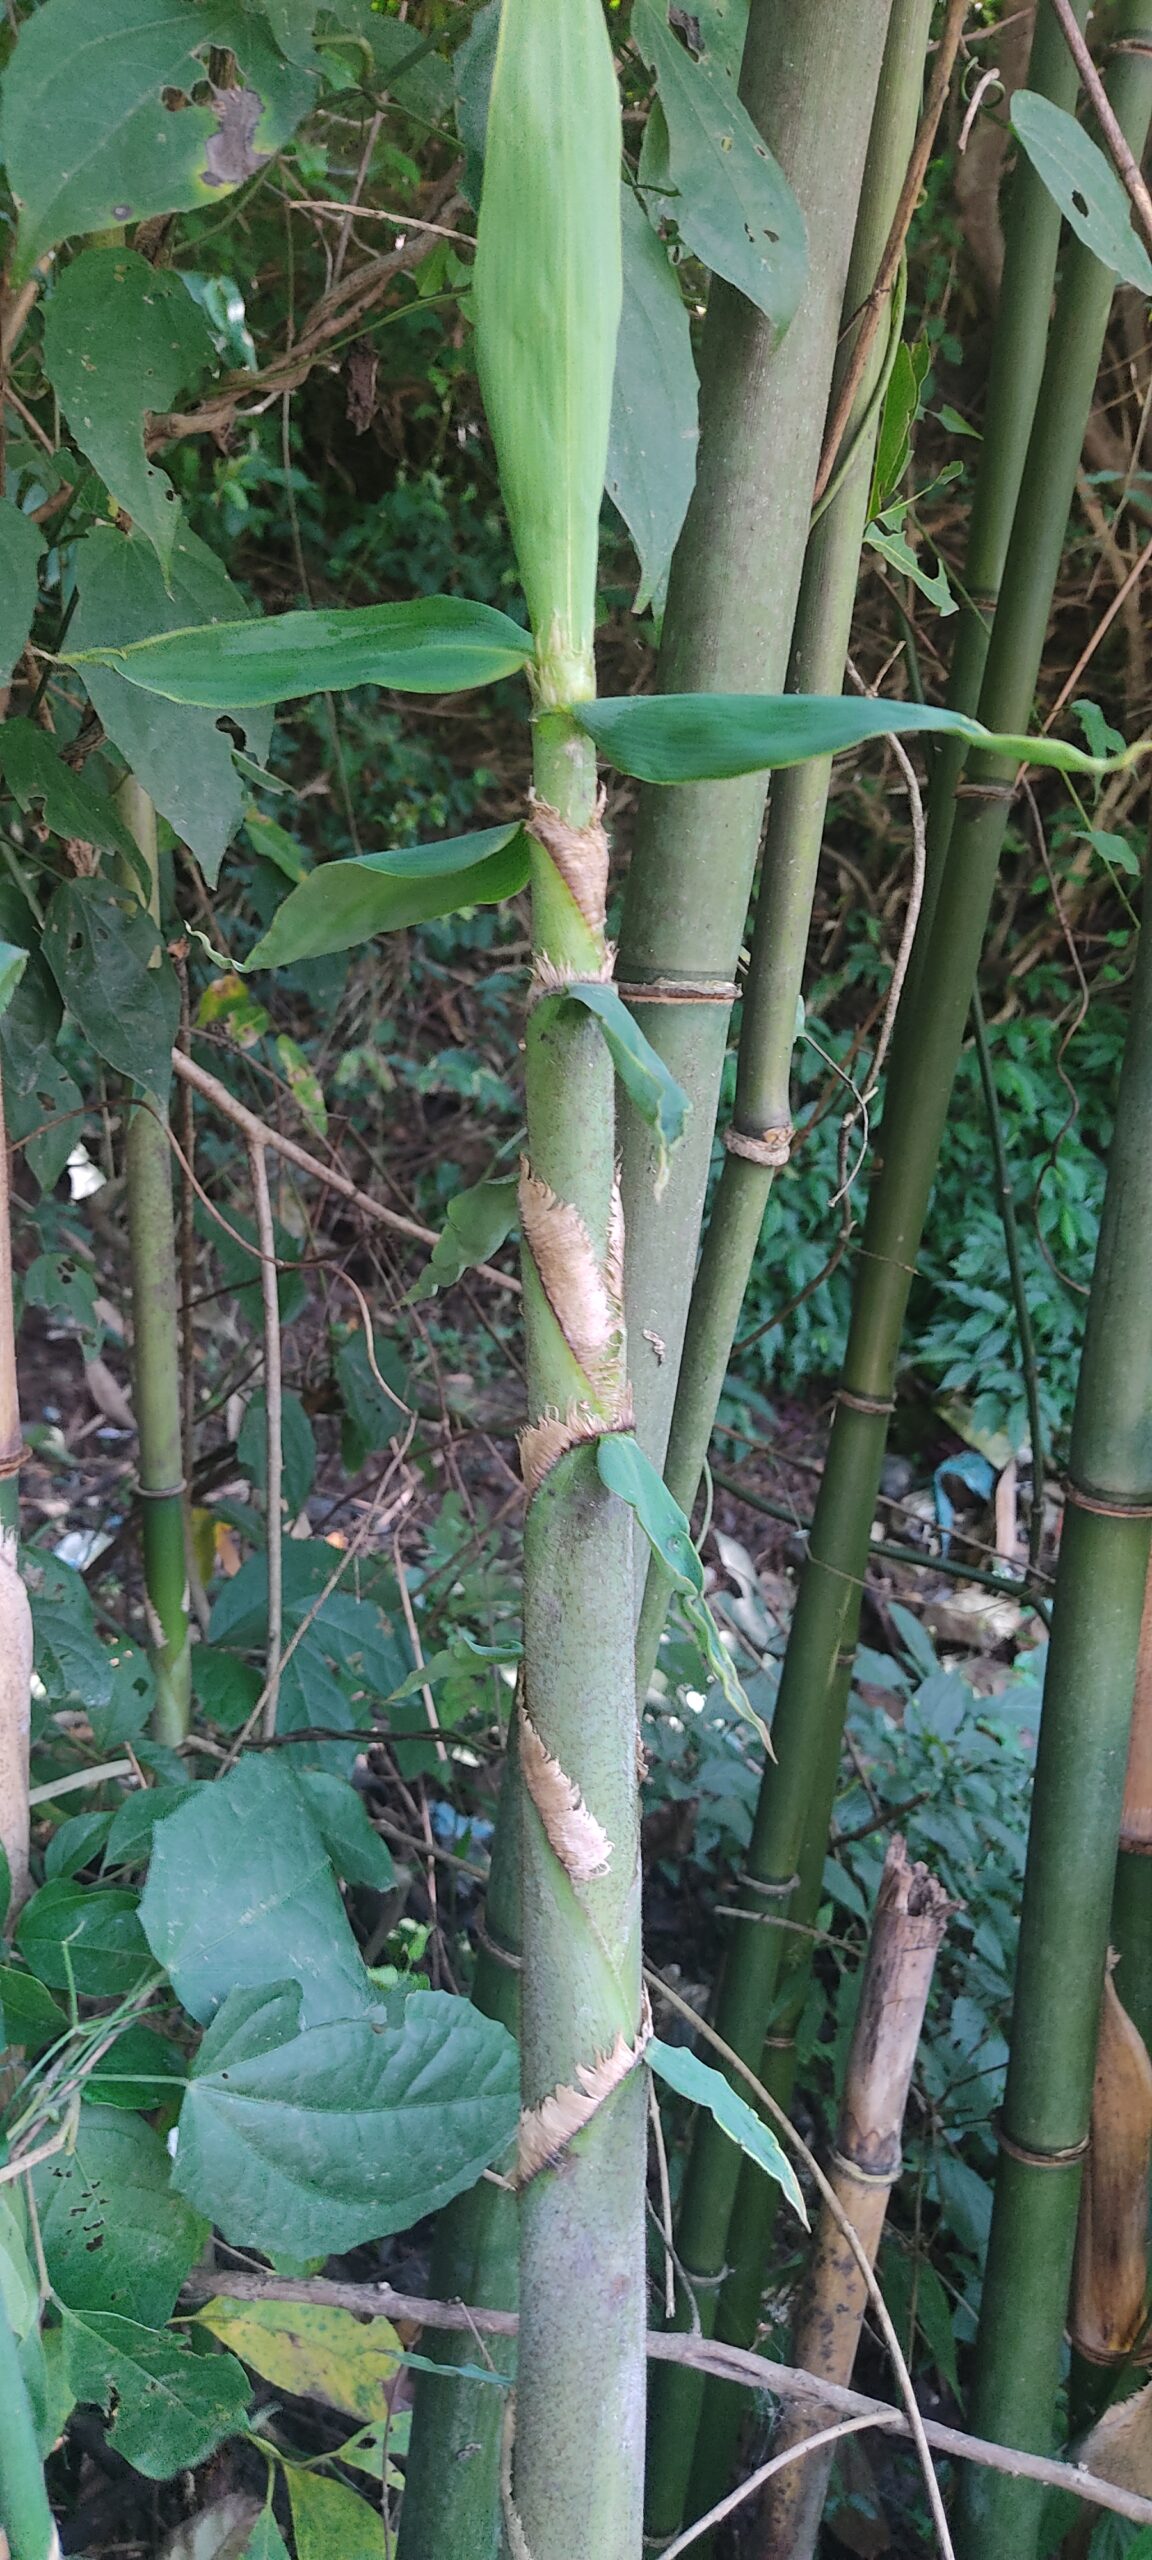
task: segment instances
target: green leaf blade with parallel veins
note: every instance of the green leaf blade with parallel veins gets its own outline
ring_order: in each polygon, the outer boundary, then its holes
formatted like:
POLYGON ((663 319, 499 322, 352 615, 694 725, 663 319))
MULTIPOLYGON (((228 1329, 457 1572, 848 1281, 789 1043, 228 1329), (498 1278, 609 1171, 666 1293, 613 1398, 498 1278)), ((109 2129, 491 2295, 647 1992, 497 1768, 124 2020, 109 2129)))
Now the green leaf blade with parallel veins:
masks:
POLYGON ((639 558, 641 577, 633 608, 638 614, 650 605, 661 611, 672 556, 692 493, 696 472, 698 388, 688 313, 671 261, 630 186, 622 189, 623 304, 615 367, 606 478, 607 492, 626 523, 639 558))
POLYGON ((117 648, 104 646, 62 653, 66 664, 109 666, 133 684, 174 701, 225 712, 304 697, 314 692, 374 684, 394 691, 437 694, 480 687, 521 670, 532 650, 529 636, 497 609, 447 595, 366 607, 303 612, 184 629, 117 648))
POLYGON ((683 1133, 688 1107, 686 1095, 628 1010, 616 986, 607 982, 576 981, 566 990, 564 1000, 580 1004, 598 1019, 617 1074, 632 1102, 654 1134, 657 1147, 656 1193, 660 1197, 667 1179, 669 1156, 683 1133))
POLYGON ((790 2204, 807 2227, 808 2217, 797 2179, 775 2135, 719 2070, 703 2063, 685 2046, 670 2046, 653 2037, 645 2055, 653 2071, 680 2095, 707 2108, 725 2133, 778 2184, 790 2204))
POLYGON ((285 901, 249 957, 247 968, 275 967, 356 947, 382 932, 402 929, 475 905, 498 904, 524 887, 530 870, 526 840, 518 822, 439 843, 329 862, 307 876, 285 901))
POLYGON ((882 736, 941 733, 961 736, 987 755, 1092 776, 1120 768, 1148 750, 1140 741, 1115 757, 1094 757, 1062 740, 990 732, 976 720, 942 706, 841 696, 722 694, 611 697, 577 706, 574 716, 614 767, 639 779, 662 785, 721 780, 837 754, 882 736))
POLYGON ((144 442, 144 413, 159 412, 214 359, 214 343, 205 317, 176 273, 151 267, 145 259, 127 248, 90 248, 67 265, 44 313, 44 363, 75 439, 118 503, 149 538, 165 570, 170 562, 181 512, 179 499, 167 476, 147 460, 144 442))

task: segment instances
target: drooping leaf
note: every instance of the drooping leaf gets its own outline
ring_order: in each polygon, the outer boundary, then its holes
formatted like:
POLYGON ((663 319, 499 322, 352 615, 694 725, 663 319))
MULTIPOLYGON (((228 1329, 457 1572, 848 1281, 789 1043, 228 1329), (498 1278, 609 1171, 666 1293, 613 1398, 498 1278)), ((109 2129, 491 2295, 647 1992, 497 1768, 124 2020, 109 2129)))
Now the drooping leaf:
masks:
POLYGON ((864 535, 864 541, 900 575, 908 577, 943 617, 954 613, 958 608, 946 572, 939 560, 934 570, 928 570, 904 531, 897 527, 891 529, 883 519, 869 524, 864 535))
POLYGON ((163 2480, 200 2463, 221 2441, 242 2428, 251 2391, 242 2367, 228 2354, 200 2356, 172 2331, 158 2331, 119 2315, 68 2309, 63 2316, 65 2365, 75 2397, 112 2413, 108 2443, 147 2478, 163 2480))
POLYGON ((607 490, 627 526, 639 558, 641 575, 632 610, 662 609, 670 563, 694 486, 698 438, 698 388, 688 315, 670 260, 631 188, 622 190, 623 301, 614 375, 606 479, 607 490))
POLYGON ((769 1731, 750 1703, 723 1642, 704 1592, 704 1571, 686 1517, 657 1470, 631 1433, 612 1433, 597 1442, 597 1463, 601 1480, 629 1506, 655 1554, 663 1564, 679 1596, 683 1612, 697 1638, 710 1671, 735 1712, 753 1725, 767 1751, 771 1754, 769 1731))
POLYGON ((248 1755, 223 1779, 197 1789, 196 1795, 157 1827, 149 1875, 139 1910, 147 1940, 186 2008, 201 2021, 211 2017, 230 1991, 282 1980, 289 1970, 302 1987, 304 2023, 360 2016, 375 1996, 347 1920, 323 1840, 290 1771, 259 1755, 248 1755))
POLYGON ((698 14, 699 50, 690 47, 670 25, 666 0, 636 0, 631 30, 640 52, 657 79, 662 120, 642 158, 640 176, 650 217, 670 216, 691 253, 744 294, 781 333, 788 327, 799 303, 807 268, 807 237, 803 216, 790 187, 738 96, 732 53, 725 45, 709 45, 707 8, 698 14))
POLYGON ((203 2045, 180 2117, 174 2183, 238 2245, 323 2255, 406 2227, 468 2187, 509 2141, 519 2106, 517 2049, 505 2030, 458 1997, 430 1992, 411 1993, 396 2024, 382 2014, 343 2017, 275 2043, 267 2041, 285 2007, 283 1987, 273 1995, 232 1995, 203 2045))
POLYGON ((445 693, 486 685, 522 669, 532 648, 527 634, 498 610, 451 595, 366 607, 290 613, 218 626, 192 627, 125 645, 63 652, 65 664, 107 664, 137 686, 175 701, 226 712, 369 683, 411 693, 445 693))
POLYGON ((32 518, 7 498, 0 498, 0 684, 6 683, 24 647, 31 628, 38 592, 38 564, 45 547, 44 537, 32 518))
POLYGON ((179 391, 213 360, 214 347, 207 321, 175 271, 156 268, 127 247, 86 249, 66 267, 44 313, 44 362, 75 439, 120 505, 151 542, 165 570, 171 558, 180 514, 179 498, 166 475, 145 457, 144 414, 162 412, 179 391))
POLYGON ((5 75, 0 118, 0 153, 21 215, 13 280, 20 282, 55 242, 161 213, 215 204, 280 147, 315 99, 315 80, 282 56, 267 27, 238 0, 99 0, 47 0, 25 23, 5 75), (193 103, 190 92, 204 84, 213 47, 233 53, 242 80, 206 106, 193 103))
POLYGON ((121 1996, 137 1988, 156 1969, 137 1915, 138 1896, 126 1889, 85 1887, 65 1878, 44 1885, 25 1906, 15 1931, 18 1949, 33 1972, 53 1990, 68 1990, 72 1984, 81 1995, 96 1997, 121 1996))
POLYGON ((344 2485, 297 2466, 288 2467, 287 2478, 297 2560, 387 2560, 381 2512, 344 2485))
MULTIPOLYGON (((215 884, 224 850, 237 830, 249 792, 236 766, 231 739, 212 711, 169 703, 130 684, 108 664, 92 662, 85 669, 86 686, 105 729, 164 817, 196 854, 210 886, 215 884)), ((76 648, 116 646, 193 622, 219 626, 245 620, 251 610, 214 553, 181 523, 177 528, 165 579, 150 543, 142 536, 99 524, 77 548, 76 569, 80 603, 70 631, 76 648)), ((266 755, 272 727, 270 714, 225 703, 220 708, 243 732, 253 757, 266 755)))
POLYGON ((243 2362, 280 2389, 319 2400, 354 2417, 372 2421, 380 2416, 385 2394, 404 2359, 404 2349, 391 2324, 382 2318, 366 2322, 348 2311, 321 2303, 236 2302, 223 2295, 198 2308, 195 2319, 243 2362))
POLYGON ((179 1020, 179 987, 156 924, 134 894, 94 877, 63 880, 53 893, 46 914, 42 948, 67 1008, 102 1059, 150 1093, 166 1094, 171 1078, 171 1052, 179 1020))
POLYGON ((724 779, 837 754, 881 735, 941 733, 961 736, 988 753, 1069 772, 1097 774, 1133 760, 1144 751, 1139 742, 1117 758, 1095 758, 1065 741, 990 732, 977 721, 941 706, 832 696, 695 694, 608 698, 577 706, 576 717, 610 762, 636 778, 662 784, 724 779))
POLYGON ((518 1223, 518 1185, 515 1177, 479 1183, 448 1201, 445 1226, 432 1251, 427 1266, 409 1294, 413 1302, 433 1297, 441 1287, 452 1285, 467 1270, 490 1259, 518 1223))
POLYGON ((530 870, 527 843, 518 821, 447 841, 328 862, 307 876, 285 901, 249 958, 248 968, 281 966, 359 945, 381 932, 400 929, 470 906, 499 903, 524 887, 530 870))
POLYGON ((593 689, 592 658, 600 508, 605 472, 621 292, 619 176, 621 145, 620 108, 612 52, 600 0, 567 0, 559 11, 542 0, 503 0, 489 103, 473 292, 481 386, 498 462, 500 481, 548 698, 562 702, 593 689))
POLYGON ((868 516, 876 516, 895 496, 910 461, 912 429, 919 412, 922 391, 932 352, 925 338, 912 345, 903 340, 897 347, 882 409, 875 453, 868 516))
POLYGON ((169 2155, 159 2136, 135 2114, 96 2104, 81 2107, 75 2146, 44 2161, 31 2173, 50 2280, 63 2302, 78 2310, 118 2313, 151 2327, 163 2325, 173 2310, 180 2287, 203 2248, 209 2227, 171 2187, 169 2155))
POLYGON ((74 773, 61 760, 53 739, 26 718, 6 720, 0 733, 0 765, 10 792, 26 814, 37 804, 42 811, 44 824, 52 833, 134 857, 134 840, 110 799, 96 790, 83 774, 74 773))
POLYGON ((786 2198, 807 2227, 808 2217, 797 2179, 775 2135, 747 2101, 718 2070, 702 2062, 685 2046, 670 2046, 653 2037, 645 2052, 652 2070, 681 2096, 705 2107, 725 2133, 779 2185, 786 2198))
POLYGON ((1036 91, 1021 89, 1014 94, 1010 109, 1011 125, 1036 171, 1074 232, 1103 264, 1147 295, 1152 293, 1152 258, 1133 226, 1129 198, 1105 154, 1070 114, 1036 91))
POLYGON ((682 1135, 688 1107, 687 1097, 624 1004, 617 988, 609 983, 582 981, 568 988, 565 999, 581 1004, 598 1019, 620 1080, 633 1104, 656 1137, 658 1164, 656 1192, 661 1195, 667 1178, 669 1154, 682 1135))

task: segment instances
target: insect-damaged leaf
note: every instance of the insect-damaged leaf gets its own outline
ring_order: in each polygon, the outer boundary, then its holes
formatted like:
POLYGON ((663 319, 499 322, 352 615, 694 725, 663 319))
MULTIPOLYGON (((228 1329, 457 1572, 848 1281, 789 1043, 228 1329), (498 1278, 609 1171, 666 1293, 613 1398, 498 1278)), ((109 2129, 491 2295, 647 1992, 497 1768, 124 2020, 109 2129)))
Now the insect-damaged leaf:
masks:
POLYGON ((402 929, 470 906, 500 903, 524 887, 530 870, 527 842, 518 821, 440 843, 404 848, 329 862, 307 876, 285 901, 249 957, 248 968, 281 966, 358 946, 380 932, 402 929))
POLYGON ((1039 93, 1022 88, 1013 97, 1010 112, 1012 127, 1038 174, 1074 232, 1102 263, 1146 295, 1152 293, 1152 259, 1133 226, 1129 197, 1101 149, 1070 114, 1039 93))
POLYGON ((154 267, 131 249, 89 248, 67 266, 44 312, 44 362, 75 439, 116 500, 152 542, 164 567, 170 561, 181 504, 167 476, 147 460, 143 434, 145 412, 158 412, 213 359, 214 345, 207 321, 176 272, 154 267))
POLYGON ((135 852, 134 840, 111 800, 97 791, 83 774, 74 773, 62 761, 51 738, 26 718, 8 719, 0 730, 0 768, 11 793, 25 814, 38 805, 46 828, 58 836, 122 853, 131 861, 135 852))
POLYGON ((736 53, 707 0, 694 15, 697 43, 690 48, 670 26, 666 0, 636 0, 631 31, 645 62, 656 75, 660 97, 646 131, 640 176, 651 218, 670 217, 691 253, 744 294, 783 333, 797 309, 807 270, 807 240, 803 216, 790 187, 738 95, 736 53))
POLYGON ((233 2356, 199 2356, 171 2331, 160 2332, 118 2315, 68 2309, 63 2314, 65 2367, 76 2398, 113 2411, 108 2443, 147 2478, 161 2480, 196 2466, 225 2438, 242 2427, 250 2395, 247 2377, 233 2356))
POLYGON ((45 919, 42 949, 66 1006, 101 1058, 147 1091, 166 1093, 171 1077, 171 1051, 179 1019, 179 987, 156 925, 134 895, 93 877, 62 881, 54 892, 45 919))
POLYGON ((1069 743, 1049 738, 991 732, 975 720, 940 705, 822 695, 672 694, 601 699, 575 706, 574 716, 616 769, 658 784, 720 780, 836 754, 879 736, 933 733, 959 735, 986 753, 1069 772, 1096 774, 1114 770, 1148 750, 1139 742, 1116 757, 1092 757, 1069 743))
POLYGON ((417 693, 442 693, 485 685, 522 669, 532 650, 528 634, 495 608, 447 595, 358 608, 287 613, 262 619, 187 628, 127 645, 64 652, 65 662, 85 667, 88 662, 110 666, 135 685, 177 701, 226 712, 364 684, 417 693))
POLYGON ((204 2246, 208 2226, 171 2187, 170 2165, 164 2142, 137 2115, 100 2105, 82 2106, 74 2149, 42 2162, 32 2174, 48 2271, 55 2291, 73 2309, 118 2313, 151 2324, 161 2324, 170 2317, 181 2285, 204 2246))
POLYGON ((21 216, 13 280, 20 282, 54 242, 161 213, 214 204, 282 145, 315 99, 315 77, 286 61, 260 18, 239 0, 98 0, 46 0, 24 23, 5 76, 0 117, 0 152, 21 216), (217 92, 211 105, 195 105, 190 93, 204 82, 213 48, 233 54, 240 85, 217 92))

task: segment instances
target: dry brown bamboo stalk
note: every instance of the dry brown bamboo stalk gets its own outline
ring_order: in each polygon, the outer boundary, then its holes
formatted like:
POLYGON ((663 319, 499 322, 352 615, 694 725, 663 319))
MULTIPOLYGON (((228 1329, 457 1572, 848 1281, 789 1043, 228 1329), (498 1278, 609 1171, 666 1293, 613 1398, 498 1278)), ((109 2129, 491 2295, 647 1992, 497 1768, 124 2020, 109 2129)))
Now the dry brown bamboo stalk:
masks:
MULTIPOLYGON (((871 2263, 877 2254, 892 2185, 900 2172, 903 2117, 937 1950, 953 1906, 926 1868, 909 1860, 902 1837, 893 1836, 879 1890, 829 2172, 836 2195, 871 2263)), ((850 2381, 867 2300, 862 2271, 826 2206, 818 2226, 813 2257, 792 2344, 797 2364, 839 2386, 850 2381)), ((781 2471, 773 2480, 761 2508, 754 2548, 758 2560, 811 2560, 833 2459, 830 2450, 781 2471)), ((800 2443, 820 2421, 816 2411, 786 2417, 777 2447, 800 2443)))
POLYGON ((1111 1963, 1104 1990, 1091 2115, 1091 2136, 1080 2202, 1069 2327, 1074 2348, 1092 2363, 1123 2364, 1145 2327, 1147 2292, 1148 2183, 1152 2148, 1152 2066, 1142 2038, 1122 2005, 1111 1979, 1111 1963))

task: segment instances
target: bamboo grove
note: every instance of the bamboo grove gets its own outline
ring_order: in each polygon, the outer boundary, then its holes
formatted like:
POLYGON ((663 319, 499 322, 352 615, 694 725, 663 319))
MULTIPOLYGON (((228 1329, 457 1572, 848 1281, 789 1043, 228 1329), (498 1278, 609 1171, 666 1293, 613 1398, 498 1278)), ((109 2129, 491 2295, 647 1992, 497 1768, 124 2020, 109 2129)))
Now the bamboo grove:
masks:
MULTIPOLYGON (((840 2528, 854 2496, 845 2440, 888 2433, 899 2520, 885 2544, 962 2560, 1140 2550, 1152 2529, 1144 2402, 1152 2154, 1152 958, 1138 927, 1147 737, 1072 698, 1138 590, 1115 527, 1146 516, 1152 0, 1037 0, 1009 82, 1014 16, 962 0, 10 0, 0 71, 4 297, 0 302, 0 2542, 15 2560, 126 2546, 236 2560, 640 2560, 642 2551, 809 2560, 840 2528), (889 2301, 933 1986, 950 1963, 962 1897, 907 1842, 930 1855, 960 1760, 954 1721, 928 1787, 881 1806, 852 1738, 877 1662, 870 1566, 878 1557, 1035 1601, 1048 1636, 1022 1873, 1012 1914, 1010 2022, 978 2127, 997 2152, 990 2218, 953 2328, 935 2268, 909 2325, 889 2301), (826 1270, 850 1280, 847 1340, 785 1631, 755 1644, 718 1595, 714 1501, 745 1310, 800 1156, 800 1042, 843 776, 895 788, 906 881, 867 1038, 846 1069, 818 1050, 846 1093, 838 1176, 820 1205, 826 1270), (1004 875, 1030 844, 1055 895, 1050 843, 1104 850, 1124 1014, 1057 1535, 1045 1524, 1046 1407, 983 999, 1004 875), (934 1467, 936 1544, 919 1555, 877 1535, 935 1184, 973 1050, 989 1112, 982 1186, 1000 1202, 1034 1480, 1027 1565, 951 1563, 946 1482, 1016 1484, 1016 1455, 934 1467), (356 1179, 331 1140, 319 1074, 285 1028, 332 1005, 349 964, 364 992, 365 1050, 387 1035, 403 974, 466 946, 518 1052, 515 1146, 475 1185, 436 1193, 438 1226, 394 1202, 402 1194, 379 1156, 356 1179), (342 444, 310 479, 292 439, 301 388, 346 368, 358 435, 405 323, 487 511, 460 498, 444 569, 337 534, 342 444), (645 1717, 684 1729, 702 1709, 740 1738, 743 1845, 703 1869, 715 1979, 644 1961, 645 1717), (950 239, 947 190, 981 121, 1000 132, 1002 263, 984 332, 978 431, 926 399, 936 343, 912 324, 919 263, 950 239), (435 1444, 406 1346, 443 1382, 477 1309, 518 1389, 517 1470, 496 1525, 404 1552, 450 1441, 435 1444), (98 1413, 132 1448, 122 1516, 56 1539, 42 1468, 70 1452, 21 1406, 45 1340, 82 1346, 98 1413), (366 848, 372 763, 426 715, 477 773, 442 785, 427 839, 366 848), (315 1504, 316 1417, 283 1350, 313 1283, 322 1293, 343 1465, 377 1467, 351 1539, 315 1504), (1071 521, 1102 523, 1118 590, 1043 720, 1071 521), (476 1550, 515 1551, 516 1613, 486 1643, 451 1613, 476 1550), (1144 412, 1122 471, 1098 463, 1102 384, 1121 319, 1144 412), (828 1855, 881 1834, 871 1901, 839 1939, 828 1855), (607 592, 623 524, 641 593, 624 642, 607 592), (236 1366, 196 1375, 205 1311, 224 1298, 236 1366), (942 2418, 908 2372, 913 2339, 927 2337, 954 2404, 942 2418), (131 1398, 101 1358, 122 1266, 131 1398), (967 439, 925 491, 914 487, 921 429, 967 439), (294 221, 314 224, 324 285, 304 311, 294 221), (321 782, 281 780, 295 740, 324 742, 321 782), (921 528, 935 493, 951 506, 948 576, 921 528), (78 1273, 70 1204, 108 1187, 78 1273), (457 1820, 452 1790, 481 1771, 487 1812, 457 1820), (846 1748, 869 1816, 840 1826, 846 1748), (882 596, 892 645, 862 633, 860 598, 882 596), (284 563, 253 579, 261 540, 278 523, 284 563), (309 796, 336 829, 313 862, 309 796)), ((954 1679, 894 1608, 925 1681, 893 1724, 922 1736, 924 1693, 954 1679)))

